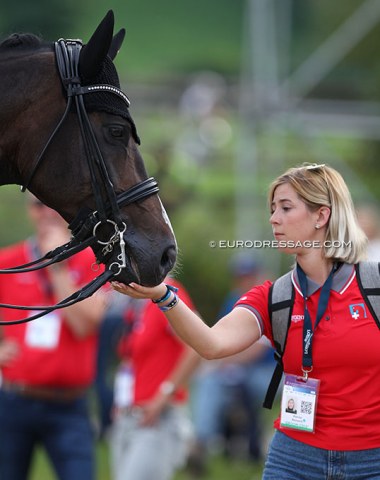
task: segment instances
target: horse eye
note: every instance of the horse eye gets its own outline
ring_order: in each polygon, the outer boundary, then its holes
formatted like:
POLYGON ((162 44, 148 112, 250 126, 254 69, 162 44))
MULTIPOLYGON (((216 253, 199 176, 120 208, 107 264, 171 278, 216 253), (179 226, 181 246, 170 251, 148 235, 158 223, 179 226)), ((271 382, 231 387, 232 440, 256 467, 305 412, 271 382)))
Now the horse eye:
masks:
POLYGON ((109 131, 112 136, 118 138, 120 138, 124 136, 124 128, 121 126, 111 126, 110 128, 109 126, 109 131))

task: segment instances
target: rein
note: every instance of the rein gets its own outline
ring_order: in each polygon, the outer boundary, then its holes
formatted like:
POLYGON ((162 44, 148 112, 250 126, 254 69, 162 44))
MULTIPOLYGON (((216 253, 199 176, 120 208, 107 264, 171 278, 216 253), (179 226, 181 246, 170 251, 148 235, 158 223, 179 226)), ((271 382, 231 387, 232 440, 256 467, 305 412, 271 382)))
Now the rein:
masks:
POLYGON ((105 92, 117 95, 130 107, 130 102, 127 96, 119 89, 112 85, 105 84, 82 86, 78 69, 80 52, 82 48, 81 40, 61 39, 55 42, 55 52, 59 74, 67 95, 67 104, 64 112, 38 157, 26 183, 20 188, 24 192, 28 188, 40 165, 49 146, 65 120, 74 102, 84 144, 86 156, 91 178, 96 207, 95 211, 82 209, 68 227, 72 230, 72 237, 69 242, 49 252, 41 258, 26 264, 6 269, 0 270, 0 274, 23 273, 38 270, 62 261, 68 258, 90 246, 101 245, 101 254, 103 258, 117 247, 121 250, 116 260, 101 274, 82 288, 53 306, 27 306, 4 304, 0 304, 0 308, 5 308, 23 310, 36 310, 40 312, 26 318, 8 322, 0 320, 0 325, 8 325, 25 323, 45 315, 52 311, 70 306, 89 297, 106 283, 119 275, 121 271, 127 267, 127 260, 123 235, 127 227, 121 216, 120 208, 144 199, 159 192, 157 181, 151 177, 138 183, 120 194, 116 194, 105 162, 101 152, 85 107, 83 95, 99 92, 105 92), (105 241, 100 239, 98 235, 99 227, 105 225, 112 226, 114 230, 109 239, 105 241), (102 196, 102 191, 105 191, 106 201, 102 196))

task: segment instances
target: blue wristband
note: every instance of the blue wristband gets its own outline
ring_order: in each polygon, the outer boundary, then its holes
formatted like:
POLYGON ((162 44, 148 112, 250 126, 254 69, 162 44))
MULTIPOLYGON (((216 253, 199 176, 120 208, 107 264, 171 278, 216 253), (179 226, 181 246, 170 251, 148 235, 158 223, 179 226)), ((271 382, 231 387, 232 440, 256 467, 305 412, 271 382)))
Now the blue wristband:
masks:
POLYGON ((158 307, 162 312, 166 312, 170 310, 175 307, 178 303, 179 298, 178 297, 174 291, 174 297, 168 305, 164 306, 158 306, 158 307))
POLYGON ((168 300, 171 294, 171 292, 175 292, 174 293, 178 292, 178 288, 175 287, 167 284, 165 284, 167 289, 164 295, 160 298, 156 300, 152 300, 153 303, 158 304, 162 303, 168 300))

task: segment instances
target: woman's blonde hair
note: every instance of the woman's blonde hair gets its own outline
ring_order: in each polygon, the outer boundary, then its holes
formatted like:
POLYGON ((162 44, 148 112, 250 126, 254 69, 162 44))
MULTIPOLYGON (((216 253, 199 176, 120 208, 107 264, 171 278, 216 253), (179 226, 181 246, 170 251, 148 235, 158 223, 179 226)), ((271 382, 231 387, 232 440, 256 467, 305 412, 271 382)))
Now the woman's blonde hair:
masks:
POLYGON ((327 227, 324 248, 324 256, 328 258, 349 263, 356 263, 365 259, 368 240, 358 223, 351 195, 343 178, 336 170, 326 165, 304 164, 299 167, 291 168, 271 183, 268 195, 269 205, 272 204, 274 193, 277 187, 283 184, 289 184, 312 212, 323 206, 329 207, 331 212, 327 227))

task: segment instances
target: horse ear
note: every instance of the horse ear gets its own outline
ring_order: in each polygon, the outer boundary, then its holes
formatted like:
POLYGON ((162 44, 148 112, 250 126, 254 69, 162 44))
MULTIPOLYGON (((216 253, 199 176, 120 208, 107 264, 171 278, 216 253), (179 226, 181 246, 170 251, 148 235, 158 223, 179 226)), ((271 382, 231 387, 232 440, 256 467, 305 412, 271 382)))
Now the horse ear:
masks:
POLYGON ((86 45, 81 50, 79 62, 79 72, 82 78, 89 79, 93 78, 99 71, 103 62, 107 55, 112 42, 114 23, 114 15, 112 10, 110 9, 95 31, 86 45))
POLYGON ((118 33, 114 35, 110 48, 108 52, 109 57, 110 57, 113 61, 121 47, 122 44, 125 37, 126 32, 125 29, 121 29, 118 33))

